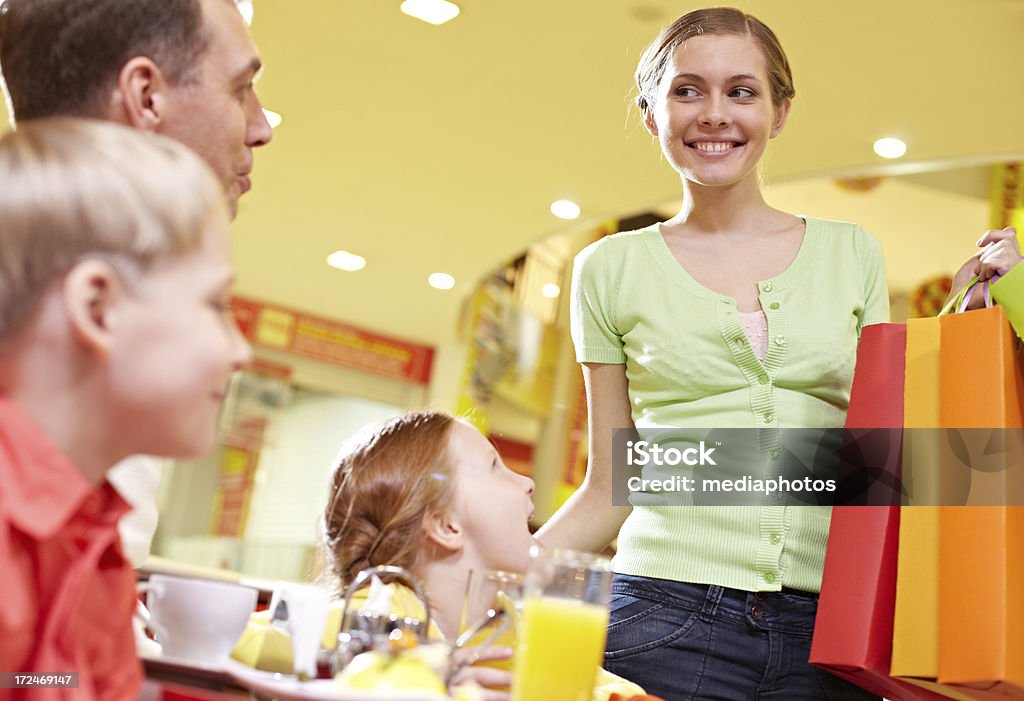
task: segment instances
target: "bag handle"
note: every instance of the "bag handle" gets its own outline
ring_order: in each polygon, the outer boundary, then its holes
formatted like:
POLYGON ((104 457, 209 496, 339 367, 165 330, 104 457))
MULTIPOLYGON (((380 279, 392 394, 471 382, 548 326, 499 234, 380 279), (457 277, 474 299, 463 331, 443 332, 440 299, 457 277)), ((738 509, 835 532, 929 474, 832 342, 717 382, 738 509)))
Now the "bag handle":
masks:
POLYGON ((977 287, 981 287, 984 295, 985 307, 990 308, 994 306, 991 295, 990 286, 990 281, 980 281, 978 277, 973 277, 960 291, 956 296, 952 299, 939 311, 938 316, 942 316, 955 313, 963 313, 969 304, 977 287))

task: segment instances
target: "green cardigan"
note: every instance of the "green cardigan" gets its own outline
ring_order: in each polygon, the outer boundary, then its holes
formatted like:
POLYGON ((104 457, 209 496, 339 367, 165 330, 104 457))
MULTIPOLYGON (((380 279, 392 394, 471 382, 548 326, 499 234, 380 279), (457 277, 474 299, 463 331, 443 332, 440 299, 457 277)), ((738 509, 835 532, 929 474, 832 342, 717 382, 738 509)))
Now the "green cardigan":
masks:
MULTIPOLYGON (((570 327, 579 363, 625 363, 634 426, 640 431, 659 426, 691 428, 838 427, 844 424, 860 331, 864 325, 888 321, 889 305, 881 246, 873 236, 855 224, 806 217, 806 233, 793 263, 777 277, 759 282, 760 300, 769 325, 769 349, 763 362, 757 359, 742 327, 735 300, 709 290, 692 278, 669 250, 658 225, 605 237, 582 251, 575 260, 570 327)), ((819 590, 830 517, 828 507, 748 506, 635 506, 620 532, 615 567, 617 572, 695 583, 711 583, 749 591, 777 590, 784 586, 813 591, 819 590)))

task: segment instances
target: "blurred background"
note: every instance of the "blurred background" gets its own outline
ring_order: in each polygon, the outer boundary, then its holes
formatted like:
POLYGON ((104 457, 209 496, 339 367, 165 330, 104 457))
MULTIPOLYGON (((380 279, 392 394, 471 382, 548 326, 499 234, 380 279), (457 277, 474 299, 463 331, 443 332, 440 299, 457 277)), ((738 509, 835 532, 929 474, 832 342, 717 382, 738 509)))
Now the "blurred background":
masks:
MULTIPOLYGON (((640 52, 665 24, 700 5, 662 0, 456 0, 460 14, 438 26, 402 13, 400 0, 256 0, 251 27, 267 68, 257 88, 265 107, 280 116, 271 145, 257 151, 253 191, 243 199, 233 233, 238 274, 236 316, 256 348, 257 364, 239 377, 224 412, 218 451, 200 463, 168 463, 161 490, 161 523, 154 548, 160 555, 270 578, 303 579, 316 566, 314 545, 332 459, 341 443, 362 425, 410 409, 428 407, 466 414, 489 434, 510 466, 535 478, 538 522, 549 516, 581 480, 586 447, 581 379, 568 339, 567 296, 573 254, 601 235, 670 217, 678 207, 680 184, 632 108, 632 75, 640 52), (561 199, 578 205, 576 218, 559 218, 551 209, 561 199)), ((1024 141, 1019 67, 1024 65, 1024 0, 863 0, 855 4, 806 0, 753 0, 735 3, 775 29, 792 63, 797 93, 787 126, 765 156, 766 195, 772 205, 794 213, 857 221, 878 236, 885 251, 895 320, 934 312, 946 278, 971 254, 982 231, 1011 222, 1019 205, 1024 141), (902 158, 882 158, 872 147, 881 138, 897 138, 907 146, 902 158)))

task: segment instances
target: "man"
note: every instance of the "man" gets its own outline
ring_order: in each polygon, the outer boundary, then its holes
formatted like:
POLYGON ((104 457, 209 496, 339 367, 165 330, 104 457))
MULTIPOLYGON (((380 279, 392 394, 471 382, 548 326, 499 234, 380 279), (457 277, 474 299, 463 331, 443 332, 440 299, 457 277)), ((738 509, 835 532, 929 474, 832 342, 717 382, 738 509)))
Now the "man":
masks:
POLYGON ((253 87, 261 66, 259 53, 233 0, 5 0, 0 15, 0 65, 14 121, 61 115, 94 117, 164 134, 192 148, 212 167, 225 189, 231 213, 237 212, 237 200, 250 189, 254 149, 271 141, 271 131, 253 87))
MULTIPOLYGON (((262 66, 258 50, 233 0, 0 0, 0 74, 14 123, 50 116, 81 116, 107 120, 169 136, 191 148, 207 162, 223 186, 231 215, 236 215, 238 199, 250 189, 254 149, 269 143, 273 135, 253 86, 262 66)), ((119 524, 126 555, 137 567, 146 559, 156 523, 156 498, 162 463, 139 455, 116 465, 108 478, 134 509, 119 524)))

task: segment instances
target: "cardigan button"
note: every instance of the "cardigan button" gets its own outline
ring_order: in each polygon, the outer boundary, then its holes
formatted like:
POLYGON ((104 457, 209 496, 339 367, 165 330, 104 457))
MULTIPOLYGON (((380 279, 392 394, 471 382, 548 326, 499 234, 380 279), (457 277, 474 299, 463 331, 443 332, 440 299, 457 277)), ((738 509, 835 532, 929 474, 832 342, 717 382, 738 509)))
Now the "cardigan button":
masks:
POLYGON ((776 345, 781 347, 786 345, 787 342, 785 337, 780 335, 775 338, 774 341, 776 345))
POLYGON ((762 290, 765 292, 771 292, 773 288, 773 286, 771 282, 767 282, 762 286, 762 290))

